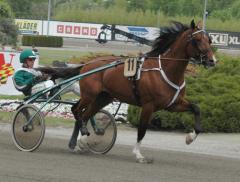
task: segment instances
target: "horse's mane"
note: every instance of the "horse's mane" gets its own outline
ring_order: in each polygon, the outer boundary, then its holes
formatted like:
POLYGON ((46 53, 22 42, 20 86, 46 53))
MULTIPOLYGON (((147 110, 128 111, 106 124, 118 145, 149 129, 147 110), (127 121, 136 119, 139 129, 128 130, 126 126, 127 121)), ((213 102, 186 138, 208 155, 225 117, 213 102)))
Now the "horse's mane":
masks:
POLYGON ((171 26, 164 27, 160 29, 160 33, 159 37, 156 38, 153 44, 152 49, 151 51, 146 54, 149 57, 156 57, 160 55, 158 54, 163 54, 172 44, 180 34, 189 28, 189 26, 182 24, 183 23, 173 21, 171 26))

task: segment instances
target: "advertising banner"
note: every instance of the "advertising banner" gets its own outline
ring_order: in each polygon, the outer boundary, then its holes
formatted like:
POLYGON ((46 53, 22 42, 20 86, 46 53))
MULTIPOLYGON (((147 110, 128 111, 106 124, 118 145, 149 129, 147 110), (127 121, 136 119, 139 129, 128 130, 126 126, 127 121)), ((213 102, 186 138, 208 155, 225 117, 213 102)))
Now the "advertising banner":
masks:
POLYGON ((240 33, 236 32, 223 32, 209 31, 209 34, 212 40, 212 45, 221 48, 235 48, 239 49, 240 47, 240 33))
MULTIPOLYGON (((157 37, 159 36, 160 30, 159 28, 149 27, 130 26, 118 26, 120 25, 116 26, 116 28, 121 30, 135 35, 140 37, 145 38, 149 40, 153 40, 157 37)), ((123 41, 135 41, 133 40, 128 40, 128 38, 122 35, 116 34, 115 37, 116 40, 123 41)))
MULTIPOLYGON (((103 31, 101 30, 102 24, 83 23, 69 22, 38 20, 19 19, 15 19, 15 22, 18 27, 20 34, 39 35, 45 35, 67 37, 74 38, 95 39, 99 39, 97 38, 108 40, 112 40, 112 32, 108 30, 103 31)), ((238 32, 210 31, 212 30, 208 31, 208 32, 212 40, 212 45, 218 47, 218 48, 229 49, 229 48, 240 49, 240 33, 238 32)), ((158 37, 160 32, 159 28, 153 27, 131 26, 126 26, 116 25, 116 28, 128 33, 134 34, 135 35, 149 40, 153 40, 158 37)), ((125 35, 115 34, 115 39, 113 40, 120 41, 133 41, 135 40, 128 39, 125 35)))
MULTIPOLYGON (((53 36, 57 36, 68 37, 77 38, 96 39, 98 38, 98 34, 99 34, 101 30, 100 29, 102 25, 100 24, 95 24, 81 23, 67 22, 51 21, 49 25, 49 34, 53 36)), ((44 22, 44 27, 46 27, 46 23, 48 22, 44 22)), ((48 32, 44 31, 44 35, 45 34, 48 32)))
MULTIPOLYGON (((20 52, 10 51, 0 51, 0 94, 5 95, 18 95, 22 94, 22 93, 16 90, 13 84, 12 77, 16 70, 17 71, 20 67, 21 69, 22 65, 19 61, 20 52)), ((34 68, 38 66, 38 60, 40 59, 36 59, 34 64, 34 68)))
POLYGON ((15 23, 17 26, 20 34, 31 35, 41 35, 42 33, 42 21, 40 20, 36 20, 20 19, 15 19, 15 23))

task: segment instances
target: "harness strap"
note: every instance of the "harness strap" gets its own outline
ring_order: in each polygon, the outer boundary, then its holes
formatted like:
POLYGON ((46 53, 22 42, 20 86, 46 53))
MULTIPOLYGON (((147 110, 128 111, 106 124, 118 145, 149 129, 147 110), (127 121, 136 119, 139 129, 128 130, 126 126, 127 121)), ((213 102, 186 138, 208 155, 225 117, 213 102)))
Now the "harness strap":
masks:
POLYGON ((138 104, 140 105, 141 103, 140 96, 138 88, 138 84, 136 83, 138 83, 136 79, 133 79, 132 82, 133 84, 132 85, 133 93, 137 103, 138 104))
POLYGON ((163 78, 169 85, 175 89, 176 89, 176 92, 169 104, 168 103, 167 107, 170 107, 176 100, 179 95, 180 91, 185 87, 185 79, 184 82, 179 86, 177 85, 168 79, 168 78, 162 67, 161 62, 161 55, 159 55, 159 60, 158 58, 159 64, 159 68, 146 69, 142 69, 142 71, 160 71, 161 74, 163 78))
POLYGON ((205 32, 205 30, 201 29, 200 30, 193 32, 192 35, 199 34, 197 33, 205 32))
POLYGON ((144 56, 140 58, 138 58, 137 68, 137 72, 133 78, 132 79, 132 83, 134 84, 132 84, 134 96, 136 100, 137 104, 141 105, 140 92, 139 94, 138 86, 138 82, 136 82, 140 79, 142 67, 145 60, 145 56, 144 56))

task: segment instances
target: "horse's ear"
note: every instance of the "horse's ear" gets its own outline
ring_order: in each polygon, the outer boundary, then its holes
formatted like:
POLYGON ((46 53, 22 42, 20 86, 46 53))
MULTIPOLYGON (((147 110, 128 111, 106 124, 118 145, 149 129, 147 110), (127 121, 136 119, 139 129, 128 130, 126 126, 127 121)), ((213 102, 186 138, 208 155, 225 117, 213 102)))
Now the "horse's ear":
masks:
POLYGON ((192 20, 190 25, 193 30, 195 28, 195 24, 194 19, 192 20))
POLYGON ((201 21, 200 20, 197 24, 197 27, 200 31, 203 27, 203 22, 201 21))

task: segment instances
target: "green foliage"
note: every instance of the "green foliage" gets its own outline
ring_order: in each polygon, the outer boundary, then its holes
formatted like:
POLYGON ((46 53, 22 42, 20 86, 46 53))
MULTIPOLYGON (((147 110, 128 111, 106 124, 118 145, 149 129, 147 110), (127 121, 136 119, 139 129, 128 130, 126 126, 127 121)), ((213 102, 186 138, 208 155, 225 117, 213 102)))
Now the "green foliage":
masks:
POLYGON ((0 43, 3 45, 9 44, 14 45, 16 45, 17 39, 17 29, 15 25, 13 20, 13 16, 12 11, 10 7, 6 2, 5 0, 0 0, 0 43))
POLYGON ((212 13, 212 17, 217 18, 218 18, 223 22, 227 21, 227 20, 231 19, 231 15, 232 17, 231 12, 229 9, 224 10, 215 11, 212 13))
MULTIPOLYGON (((222 56, 218 65, 214 68, 208 69, 199 68, 198 75, 195 77, 188 76, 186 80, 186 95, 188 100, 199 105, 201 109, 202 117, 202 123, 203 129, 207 132, 240 132, 240 91, 240 64, 239 60, 222 56)), ((160 111, 154 114, 154 119, 151 121, 160 129, 167 129, 174 130, 178 129, 185 130, 189 130, 193 128, 194 122, 193 114, 189 113, 170 113, 166 111, 160 111)), ((131 106, 129 109, 129 114, 128 118, 130 122, 134 125, 138 125, 138 118, 135 116, 131 116, 137 113, 138 116, 139 110, 136 108, 131 106)))
MULTIPOLYGON (((173 20, 182 22, 188 24, 193 17, 198 20, 202 19, 203 5, 203 1, 189 0, 176 0, 172 1, 164 0, 132 1, 134 0, 128 1, 121 0, 109 1, 104 1, 109 3, 108 7, 104 5, 103 1, 88 1, 85 0, 80 2, 76 0, 63 4, 57 7, 54 14, 53 19, 57 20, 96 23, 118 24, 125 25, 148 26, 165 26, 169 24, 169 22, 173 20), (142 2, 145 2, 143 7, 142 2)), ((220 6, 216 6, 217 2, 214 0, 209 2, 209 14, 206 27, 211 30, 240 31, 240 23, 235 15, 239 12, 237 10, 234 16, 233 13, 233 9, 223 9, 221 5, 225 5, 225 7, 231 7, 227 5, 226 6, 223 1, 219 1, 220 6)), ((234 0, 229 3, 234 3, 234 0)))
POLYGON ((0 20, 0 43, 3 45, 16 45, 17 39, 17 28, 14 23, 12 19, 8 18, 5 18, 0 20))
POLYGON ((23 36, 22 39, 22 45, 25 46, 31 46, 33 45, 43 47, 62 47, 63 43, 63 39, 62 37, 48 36, 23 36))
POLYGON ((7 18, 8 18, 12 17, 12 11, 10 7, 6 1, 4 0, 0 0, 0 19, 7 18))
POLYGON ((239 12, 240 6, 240 1, 236 1, 233 5, 231 9, 230 8, 232 16, 238 18, 240 18, 240 10, 239 12))
POLYGON ((13 10, 14 13, 17 18, 35 19, 40 19, 47 18, 48 2, 48 0, 40 0, 42 1, 36 0, 6 0, 13 10))
POLYGON ((140 117, 141 108, 134 106, 129 106, 128 110, 128 114, 127 118, 129 122, 130 121, 133 126, 138 126, 138 121, 140 117))
MULTIPOLYGON (((194 0, 116 0, 51 0, 51 19, 61 21, 71 21, 93 23, 121 24, 124 25, 149 26, 151 27, 168 25, 171 20, 179 21, 188 24, 192 18, 198 19, 202 19, 204 1, 194 0)), ((208 0, 208 4, 207 9, 209 13, 207 21, 207 29, 212 30, 240 31, 239 13, 240 3, 238 0, 208 0)), ((6 0, 12 8, 16 18, 37 19, 47 19, 48 5, 49 0, 6 0)))

